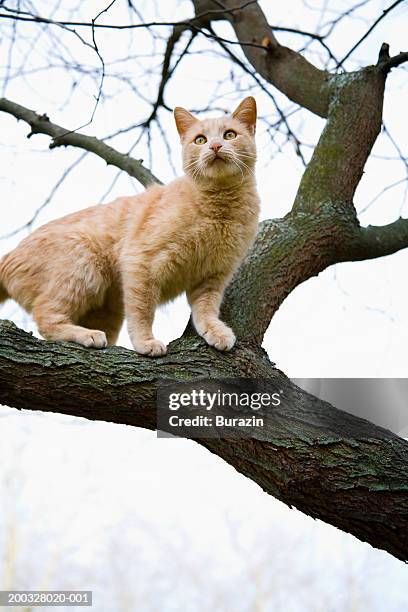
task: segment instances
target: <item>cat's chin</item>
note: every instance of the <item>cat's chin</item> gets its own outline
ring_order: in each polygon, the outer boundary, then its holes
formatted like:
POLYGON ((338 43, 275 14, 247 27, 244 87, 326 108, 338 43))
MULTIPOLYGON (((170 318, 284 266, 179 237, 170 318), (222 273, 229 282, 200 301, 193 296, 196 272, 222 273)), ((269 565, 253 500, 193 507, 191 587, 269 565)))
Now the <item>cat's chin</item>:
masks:
POLYGON ((205 166, 202 171, 201 179, 211 180, 219 182, 235 181, 239 176, 241 178, 245 175, 237 165, 221 158, 216 158, 205 166))

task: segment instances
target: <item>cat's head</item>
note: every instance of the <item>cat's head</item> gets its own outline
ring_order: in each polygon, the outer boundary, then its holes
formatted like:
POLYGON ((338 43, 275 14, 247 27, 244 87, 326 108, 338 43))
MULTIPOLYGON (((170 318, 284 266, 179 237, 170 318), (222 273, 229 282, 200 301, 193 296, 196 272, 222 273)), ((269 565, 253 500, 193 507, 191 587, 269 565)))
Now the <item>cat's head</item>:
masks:
POLYGON ((177 129, 180 136, 182 147, 183 168, 186 174, 197 181, 232 181, 252 174, 256 159, 255 133, 257 112, 255 99, 251 97, 246 97, 232 114, 217 118, 200 120, 183 108, 176 106, 174 113, 177 129))

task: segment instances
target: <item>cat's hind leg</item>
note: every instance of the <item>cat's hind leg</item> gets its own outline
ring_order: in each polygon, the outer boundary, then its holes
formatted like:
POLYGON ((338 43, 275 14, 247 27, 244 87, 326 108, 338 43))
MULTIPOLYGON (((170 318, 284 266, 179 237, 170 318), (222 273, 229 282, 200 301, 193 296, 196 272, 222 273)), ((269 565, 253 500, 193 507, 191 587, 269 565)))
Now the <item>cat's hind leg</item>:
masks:
POLYGON ((79 324, 85 328, 102 330, 106 335, 108 345, 112 346, 116 344, 124 318, 123 296, 120 288, 113 286, 107 290, 103 303, 101 307, 89 310, 84 316, 79 319, 79 324))
POLYGON ((2 281, 2 262, 0 259, 0 305, 9 298, 9 296, 8 292, 5 287, 2 281))
POLYGON ((108 342, 105 332, 97 329, 91 329, 75 324, 71 313, 69 312, 69 308, 62 308, 61 304, 57 304, 50 298, 43 297, 37 300, 32 310, 32 314, 41 335, 48 340, 73 342, 81 345, 85 347, 104 348, 107 346, 108 342))
POLYGON ((1 279, 0 281, 0 305, 5 301, 7 300, 9 296, 4 286, 1 282, 1 279))

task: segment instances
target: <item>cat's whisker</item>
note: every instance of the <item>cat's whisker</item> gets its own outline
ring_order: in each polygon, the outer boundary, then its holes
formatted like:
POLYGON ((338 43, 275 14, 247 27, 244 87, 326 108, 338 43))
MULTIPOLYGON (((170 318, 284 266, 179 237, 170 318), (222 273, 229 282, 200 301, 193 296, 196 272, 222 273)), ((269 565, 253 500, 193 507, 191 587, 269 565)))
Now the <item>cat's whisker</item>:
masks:
POLYGON ((244 174, 242 169, 237 160, 232 156, 231 156, 230 160, 235 164, 240 171, 241 173, 241 184, 243 183, 244 179, 244 174))
POLYGON ((198 178, 198 177, 200 173, 200 168, 198 164, 193 168, 192 173, 192 178, 194 179, 198 178))
POLYGON ((253 158, 249 158, 242 156, 236 156, 236 158, 240 160, 246 162, 244 163, 251 164, 253 167, 255 160, 253 158))
POLYGON ((233 151, 237 154, 242 154, 256 158, 256 154, 253 152, 242 149, 237 149, 233 151))
POLYGON ((243 166, 247 172, 253 176, 255 176, 254 170, 249 167, 245 164, 244 165, 241 159, 241 166, 243 166))
POLYGON ((243 152, 240 151, 235 153, 237 157, 243 158, 256 161, 256 156, 254 155, 243 152))
POLYGON ((194 180, 204 175, 203 171, 203 167, 202 160, 198 159, 196 159, 184 166, 184 170, 187 172, 188 170, 191 175, 191 177, 194 180))
POLYGON ((253 176, 254 176, 254 170, 247 165, 242 159, 236 159, 238 160, 234 160, 241 169, 243 168, 249 173, 253 176))
POLYGON ((234 151, 234 157, 243 161, 244 159, 247 163, 248 162, 251 160, 256 160, 256 158, 254 155, 239 151, 234 151))
POLYGON ((198 178, 202 176, 204 177, 204 169, 205 165, 203 162, 203 160, 197 160, 197 163, 193 171, 193 178, 198 178))
POLYGON ((243 160, 238 152, 234 151, 229 151, 224 153, 226 153, 226 158, 229 161, 233 162, 239 169, 243 179, 244 177, 244 170, 254 176, 254 172, 252 168, 243 160))
POLYGON ((198 165, 199 164, 199 160, 194 160, 188 164, 184 166, 185 171, 186 170, 198 165))
POLYGON ((244 164, 249 168, 248 163, 249 160, 238 155, 237 154, 236 159, 239 161, 244 164))
POLYGON ((198 157, 197 159, 193 159, 188 165, 187 163, 187 167, 190 166, 198 164, 200 160, 199 159, 198 157))

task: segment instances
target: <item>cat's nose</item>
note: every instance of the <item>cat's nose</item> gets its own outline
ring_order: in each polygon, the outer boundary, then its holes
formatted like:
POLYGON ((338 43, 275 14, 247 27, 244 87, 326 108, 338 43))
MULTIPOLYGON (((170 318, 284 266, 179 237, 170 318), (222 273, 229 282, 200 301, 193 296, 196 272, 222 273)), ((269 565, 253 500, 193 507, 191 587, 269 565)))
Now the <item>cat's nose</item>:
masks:
POLYGON ((222 145, 221 143, 215 142, 216 143, 212 143, 209 148, 215 152, 216 154, 221 149, 222 145))

